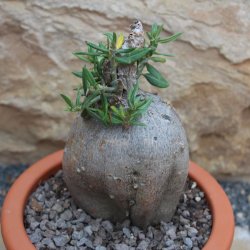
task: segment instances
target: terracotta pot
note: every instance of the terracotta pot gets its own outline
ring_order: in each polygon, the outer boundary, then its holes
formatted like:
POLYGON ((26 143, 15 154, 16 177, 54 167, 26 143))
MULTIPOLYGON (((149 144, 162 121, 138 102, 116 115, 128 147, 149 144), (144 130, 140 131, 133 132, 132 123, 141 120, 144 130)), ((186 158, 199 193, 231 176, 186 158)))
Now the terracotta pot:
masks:
MULTIPOLYGON (((62 150, 49 155, 34 164, 21 175, 15 182, 7 194, 2 210, 1 218, 2 236, 7 250, 34 250, 35 248, 29 239, 24 227, 23 220, 24 211, 27 200, 34 189, 44 180, 59 170, 61 167, 63 152, 62 150)), ((203 248, 203 250, 229 250, 233 239, 234 229, 234 218, 232 208, 228 199, 223 190, 214 178, 206 171, 194 163, 190 161, 189 172, 189 176, 192 180, 196 181, 199 186, 204 192, 208 201, 212 211, 213 221, 212 232, 207 242, 203 248)))

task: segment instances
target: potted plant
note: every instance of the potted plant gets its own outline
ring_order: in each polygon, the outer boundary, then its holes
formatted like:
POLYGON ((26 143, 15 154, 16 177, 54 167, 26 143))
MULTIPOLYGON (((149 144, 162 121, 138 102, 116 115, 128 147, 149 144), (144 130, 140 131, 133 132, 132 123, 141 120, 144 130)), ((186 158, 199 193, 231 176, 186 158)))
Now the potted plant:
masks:
POLYGON ((142 23, 137 20, 131 26, 131 33, 126 39, 121 35, 114 33, 105 33, 107 40, 106 44, 101 43, 97 44, 87 42, 88 52, 74 52, 77 57, 92 64, 91 71, 84 67, 81 72, 74 73, 82 79, 82 85, 76 89, 76 101, 71 101, 69 97, 62 95, 68 106, 68 110, 81 112, 74 122, 71 129, 65 149, 63 164, 64 179, 77 204, 93 216, 122 222, 128 216, 136 226, 145 227, 152 223, 159 223, 162 219, 167 221, 172 217, 187 178, 189 157, 187 139, 179 117, 170 104, 165 103, 157 96, 139 90, 139 81, 141 76, 145 77, 149 83, 157 87, 164 88, 168 86, 168 82, 152 64, 152 62, 165 62, 165 57, 171 55, 160 53, 157 49, 159 44, 164 44, 177 39, 181 33, 175 34, 171 37, 161 38, 162 26, 154 24, 147 34, 148 39, 145 43, 142 23))
POLYGON ((82 71, 73 73, 83 81, 76 89, 76 100, 72 101, 67 95, 61 95, 67 104, 67 110, 80 113, 74 121, 64 151, 62 160, 62 151, 47 157, 33 166, 22 176, 16 182, 6 198, 2 212, 2 227, 3 237, 8 249, 19 249, 16 244, 22 244, 22 249, 34 249, 28 238, 23 226, 23 213, 26 202, 31 192, 41 181, 46 179, 62 167, 65 182, 77 205, 93 217, 122 222, 128 217, 135 226, 146 229, 148 225, 158 224, 162 221, 168 221, 172 218, 184 188, 189 170, 189 177, 196 181, 205 194, 213 212, 213 226, 211 236, 204 249, 229 249, 232 240, 234 223, 231 207, 225 194, 214 179, 207 173, 194 164, 189 167, 188 145, 185 133, 178 115, 170 105, 162 101, 158 96, 143 92, 139 88, 139 79, 142 75, 151 84, 157 87, 164 88, 168 86, 168 82, 151 63, 165 62, 165 58, 172 55, 162 53, 157 50, 158 44, 164 44, 175 40, 181 35, 178 33, 166 38, 161 38, 162 25, 153 24, 151 30, 146 34, 149 40, 145 41, 142 23, 137 20, 131 26, 131 32, 126 40, 122 34, 110 33, 105 33, 106 43, 95 44, 87 41, 88 51, 73 53, 81 60, 91 64, 91 68, 83 67, 82 71), (12 240, 11 230, 15 231, 16 242, 12 240), (224 223, 225 215, 222 210, 221 204, 227 217, 228 225, 224 223), (16 197, 21 185, 23 193, 16 197), (226 230, 228 234, 226 238, 220 236, 226 230), (14 229, 11 225, 14 219, 17 225, 14 229))

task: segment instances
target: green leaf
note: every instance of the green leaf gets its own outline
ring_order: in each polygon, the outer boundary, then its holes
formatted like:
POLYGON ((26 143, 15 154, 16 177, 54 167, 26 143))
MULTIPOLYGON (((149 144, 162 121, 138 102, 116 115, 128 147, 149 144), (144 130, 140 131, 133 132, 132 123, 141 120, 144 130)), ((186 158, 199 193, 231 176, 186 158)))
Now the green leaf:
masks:
POLYGON ((153 23, 151 29, 151 33, 153 36, 154 38, 156 36, 158 25, 155 23, 153 23))
POLYGON ((166 59, 161 57, 150 57, 149 60, 151 60, 155 62, 159 62, 164 63, 166 62, 166 59))
POLYGON ((146 111, 152 102, 152 98, 149 98, 142 101, 142 102, 137 105, 136 106, 137 111, 138 110, 142 110, 144 113, 146 111))
POLYGON ((87 87, 88 89, 90 85, 95 86, 96 86, 97 83, 96 82, 91 72, 85 67, 83 69, 82 76, 83 80, 83 84, 84 84, 84 82, 87 87))
POLYGON ((135 103, 135 99, 139 89, 139 84, 138 82, 129 90, 127 98, 129 107, 132 107, 130 108, 134 107, 135 103))
POLYGON ((67 96, 63 94, 60 94, 61 96, 67 104, 71 109, 73 108, 73 104, 70 98, 67 96))
POLYGON ((116 46, 117 37, 115 32, 113 32, 112 44, 112 48, 114 48, 115 50, 116 46))
POLYGON ((139 83, 137 82, 133 87, 131 95, 131 102, 133 106, 135 103, 136 96, 138 92, 139 88, 139 83))
POLYGON ((81 97, 82 95, 81 90, 79 87, 77 90, 77 95, 75 103, 76 106, 80 106, 81 102, 80 103, 81 97))
POLYGON ((110 51, 108 49, 104 48, 90 42, 86 42, 87 45, 97 50, 101 51, 105 53, 108 53, 110 51))
POLYGON ((104 43, 103 42, 99 42, 99 47, 103 49, 107 49, 104 43))
POLYGON ((164 79, 164 78, 161 74, 156 68, 151 65, 147 63, 146 66, 149 73, 156 78, 161 79, 165 80, 164 79))
POLYGON ((103 93, 101 96, 102 105, 102 109, 104 112, 105 116, 107 116, 108 112, 108 102, 107 98, 103 93))
POLYGON ((113 112, 118 115, 119 115, 119 111, 117 107, 113 106, 110 107, 113 112))
POLYGON ((100 77, 102 74, 103 70, 102 65, 103 67, 103 63, 105 59, 104 57, 99 57, 101 56, 97 57, 97 71, 100 77))
POLYGON ((173 41, 174 41, 183 34, 180 32, 177 33, 169 37, 165 38, 163 38, 159 39, 159 43, 167 43, 173 41))
POLYGON ((168 54, 162 53, 155 51, 154 54, 156 55, 160 55, 170 57, 174 57, 174 55, 172 54, 168 54))
POLYGON ((103 54, 96 52, 75 52, 72 54, 76 56, 80 55, 84 55, 95 56, 99 56, 103 54))
POLYGON ((155 35, 156 39, 160 34, 163 28, 163 25, 157 25, 157 30, 155 35))
POLYGON ((149 73, 145 74, 144 75, 144 76, 151 85, 161 88, 165 88, 169 86, 168 82, 161 74, 156 68, 149 64, 146 64, 147 69, 149 73))
POLYGON ((131 120, 130 125, 137 126, 144 126, 144 127, 147 125, 141 122, 133 121, 132 122, 131 120))
POLYGON ((115 116, 111 115, 110 120, 112 124, 117 125, 122 125, 124 123, 123 120, 122 120, 117 117, 113 117, 115 116))
POLYGON ((85 66, 82 70, 82 84, 85 96, 87 93, 88 88, 89 90, 89 85, 87 77, 87 72, 86 74, 87 70, 85 66))
POLYGON ((75 55, 77 58, 83 61, 87 62, 92 63, 92 62, 93 61, 88 58, 81 55, 75 55))
POLYGON ((129 53, 135 50, 137 48, 130 48, 126 49, 119 49, 115 51, 116 54, 121 53, 129 53))
POLYGON ((98 90, 94 92, 90 95, 85 98, 83 103, 82 104, 82 110, 87 109, 92 105, 99 101, 100 99, 100 93, 98 90))
POLYGON ((108 38, 111 43, 113 39, 113 32, 105 32, 104 35, 108 38))
POLYGON ((165 79, 159 79, 148 73, 147 74, 143 74, 143 75, 151 85, 161 88, 165 88, 168 87, 169 84, 168 83, 165 79))
POLYGON ((75 72, 72 72, 72 74, 79 78, 82 78, 82 70, 81 72, 77 71, 73 71, 75 72))
POLYGON ((153 39, 151 32, 146 32, 147 35, 150 41, 151 40, 153 39))
POLYGON ((105 124, 103 125, 109 125, 107 124, 108 122, 107 118, 106 116, 102 110, 93 108, 89 108, 88 110, 87 108, 88 113, 93 117, 99 120, 105 124))
POLYGON ((115 59, 118 63, 127 64, 131 64, 139 60, 149 53, 151 50, 151 48, 139 48, 137 49, 132 52, 127 56, 119 57, 115 57, 115 59))

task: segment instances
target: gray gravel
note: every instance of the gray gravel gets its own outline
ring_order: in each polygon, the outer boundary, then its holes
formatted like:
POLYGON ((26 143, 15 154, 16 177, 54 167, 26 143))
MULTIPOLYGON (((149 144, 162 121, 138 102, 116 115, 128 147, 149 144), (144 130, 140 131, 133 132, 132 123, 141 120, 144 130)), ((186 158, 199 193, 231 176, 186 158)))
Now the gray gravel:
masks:
POLYGON ((197 187, 196 183, 189 181, 187 183, 185 193, 181 198, 175 214, 171 221, 167 223, 163 222, 155 226, 149 226, 145 232, 137 227, 132 225, 130 221, 126 220, 122 223, 118 223, 114 224, 107 220, 98 219, 93 218, 76 206, 69 193, 62 178, 62 173, 60 170, 56 175, 40 185, 30 197, 25 210, 25 224, 26 230, 31 240, 37 249, 43 250, 48 249, 62 249, 69 250, 84 249, 107 250, 133 250, 157 249, 172 250, 187 249, 196 250, 201 249, 208 238, 211 231, 211 214, 205 200, 203 192, 197 187))
POLYGON ((246 230, 250 230, 250 182, 236 181, 220 181, 220 183, 224 189, 230 200, 233 208, 235 217, 236 225, 248 229, 246 230))

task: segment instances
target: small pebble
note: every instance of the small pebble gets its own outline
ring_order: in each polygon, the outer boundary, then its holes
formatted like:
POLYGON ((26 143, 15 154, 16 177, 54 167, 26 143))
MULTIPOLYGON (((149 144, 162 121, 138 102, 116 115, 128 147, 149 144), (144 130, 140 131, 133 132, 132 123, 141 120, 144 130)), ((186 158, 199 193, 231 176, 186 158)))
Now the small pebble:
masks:
POLYGON ((192 248, 193 244, 192 240, 190 238, 186 237, 185 239, 184 237, 184 244, 188 246, 190 248, 192 248))
POLYGON ((127 228, 123 228, 122 230, 124 234, 127 238, 130 238, 131 236, 131 231, 127 228))
POLYGON ((201 200, 201 197, 197 196, 196 198, 195 196, 195 201, 198 202, 202 201, 201 200))
MULTIPOLYGON (((159 225, 153 226, 149 226, 145 231, 133 225, 128 218, 121 223, 112 224, 109 220, 94 219, 81 209, 77 207, 70 195, 68 190, 64 184, 61 172, 39 186, 31 196, 25 210, 26 230, 33 244, 39 249, 46 249, 85 250, 83 249, 106 250, 110 249, 119 250, 136 250, 157 249, 174 250, 179 249, 188 250, 195 249, 195 247, 202 247, 208 238, 210 233, 212 222, 212 217, 201 191, 196 184, 189 182, 187 186, 191 188, 186 190, 181 200, 171 221, 167 223, 162 221, 159 225)), ((237 216, 243 218, 241 214, 237 216)))
POLYGON ((87 234, 91 236, 93 232, 90 225, 89 225, 85 227, 84 230, 86 233, 89 233, 87 234))
POLYGON ((188 236, 193 237, 197 235, 198 231, 197 229, 193 227, 189 227, 188 230, 188 236))
POLYGON ((70 237, 67 235, 58 235, 60 236, 55 236, 53 239, 54 242, 57 247, 62 247, 66 245, 70 240, 70 237))
POLYGON ((81 240, 79 239, 83 238, 84 234, 83 231, 74 231, 72 235, 72 239, 75 240, 81 240))
POLYGON ((113 230, 113 224, 110 222, 106 220, 101 223, 101 224, 104 229, 108 232, 112 232, 113 230))
POLYGON ((60 218, 67 221, 71 220, 73 215, 72 216, 72 212, 70 210, 66 210, 61 214, 60 218))
POLYGON ((115 250, 129 250, 129 246, 123 243, 121 244, 115 244, 115 250))

